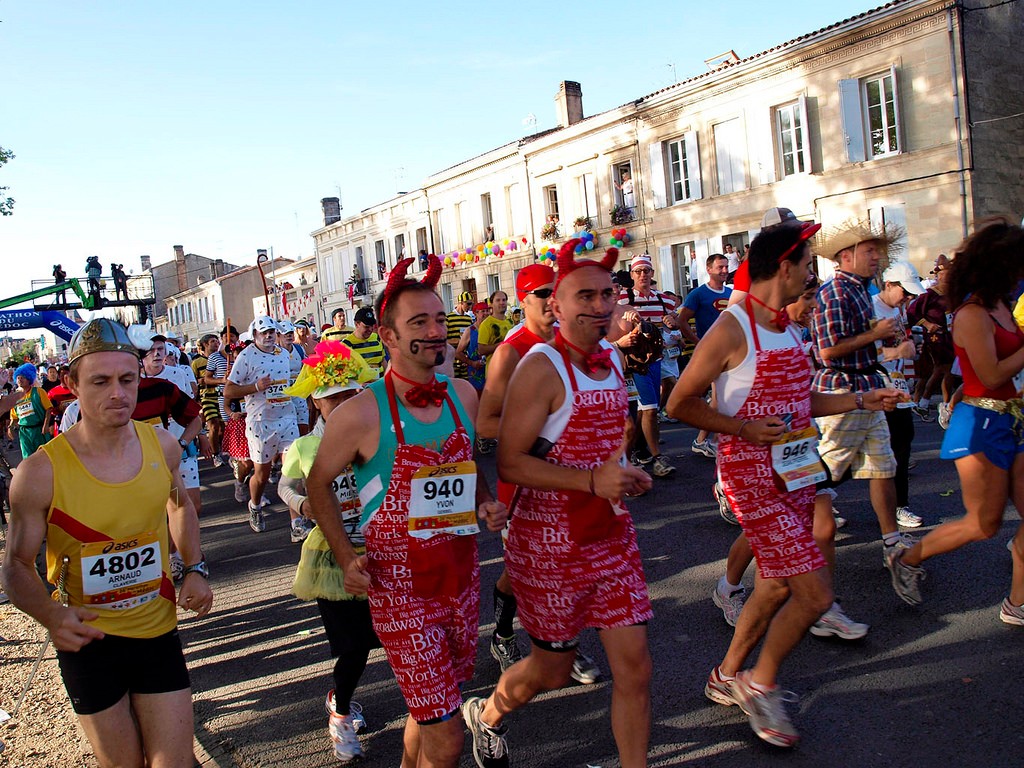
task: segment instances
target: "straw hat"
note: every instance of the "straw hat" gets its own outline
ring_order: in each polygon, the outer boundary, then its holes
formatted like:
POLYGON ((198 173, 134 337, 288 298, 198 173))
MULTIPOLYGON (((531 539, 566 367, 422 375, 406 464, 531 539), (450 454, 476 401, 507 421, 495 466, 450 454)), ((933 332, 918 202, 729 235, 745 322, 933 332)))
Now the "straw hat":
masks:
POLYGON ((884 227, 873 223, 867 219, 850 219, 836 227, 821 230, 815 241, 815 250, 822 256, 835 260, 840 252, 853 247, 860 243, 874 241, 879 242, 883 250, 890 259, 894 258, 895 254, 903 249, 904 228, 892 223, 886 223, 884 227))

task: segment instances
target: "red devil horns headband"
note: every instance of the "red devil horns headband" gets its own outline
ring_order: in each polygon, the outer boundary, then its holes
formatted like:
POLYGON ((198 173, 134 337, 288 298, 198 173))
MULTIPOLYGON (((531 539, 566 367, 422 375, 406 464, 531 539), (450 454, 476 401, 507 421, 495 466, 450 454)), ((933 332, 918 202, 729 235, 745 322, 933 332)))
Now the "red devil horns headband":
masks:
POLYGON ((586 267, 599 267, 610 272, 618 260, 618 250, 615 246, 608 248, 602 260, 598 261, 589 259, 575 260, 574 256, 576 247, 581 241, 580 239, 571 239, 560 248, 557 258, 558 273, 555 284, 556 289, 560 281, 573 271, 586 267))
MULTIPOLYGON (((391 272, 384 290, 379 314, 383 315, 384 309, 394 292, 404 285, 417 283, 415 279, 407 277, 407 272, 410 266, 415 263, 415 258, 408 257, 399 261, 391 272)), ((436 287, 443 269, 440 259, 435 255, 431 253, 428 257, 428 264, 425 276, 418 283, 432 290, 436 287)))

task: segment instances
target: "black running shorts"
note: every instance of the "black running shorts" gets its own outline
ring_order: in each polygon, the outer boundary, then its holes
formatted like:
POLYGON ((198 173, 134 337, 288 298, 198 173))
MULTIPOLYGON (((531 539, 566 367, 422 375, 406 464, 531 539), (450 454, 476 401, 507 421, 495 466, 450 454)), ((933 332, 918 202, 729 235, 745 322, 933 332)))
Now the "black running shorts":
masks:
POLYGON ((165 693, 190 688, 190 682, 177 629, 155 638, 142 639, 108 635, 99 640, 93 640, 78 651, 56 651, 62 678, 75 712, 81 715, 96 714, 118 703, 126 693, 149 694, 165 693))

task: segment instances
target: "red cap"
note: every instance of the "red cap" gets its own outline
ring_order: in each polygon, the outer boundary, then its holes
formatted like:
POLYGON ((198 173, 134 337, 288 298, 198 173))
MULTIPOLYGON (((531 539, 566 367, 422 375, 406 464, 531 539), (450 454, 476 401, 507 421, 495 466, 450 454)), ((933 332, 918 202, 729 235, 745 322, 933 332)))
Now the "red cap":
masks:
POLYGON ((485 302, 476 302, 472 307, 472 311, 476 312, 477 311, 490 311, 490 305, 485 302))
POLYGON ((522 302, 531 291, 552 284, 555 279, 555 272, 549 265, 536 263, 527 266, 520 270, 516 278, 516 291, 518 300, 522 302))

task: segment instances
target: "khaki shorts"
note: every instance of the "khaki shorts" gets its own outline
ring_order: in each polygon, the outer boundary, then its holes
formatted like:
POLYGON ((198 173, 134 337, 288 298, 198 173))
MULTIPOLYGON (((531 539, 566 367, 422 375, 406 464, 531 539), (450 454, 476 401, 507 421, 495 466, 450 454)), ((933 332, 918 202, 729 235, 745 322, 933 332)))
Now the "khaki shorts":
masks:
MULTIPOLYGON (((894 478, 896 470, 896 461, 892 450, 889 429, 883 412, 856 410, 848 413, 815 418, 821 437, 818 448, 821 457, 827 466, 834 480, 838 482, 849 469, 854 479, 894 478)), ((849 390, 835 390, 838 394, 849 390)))

